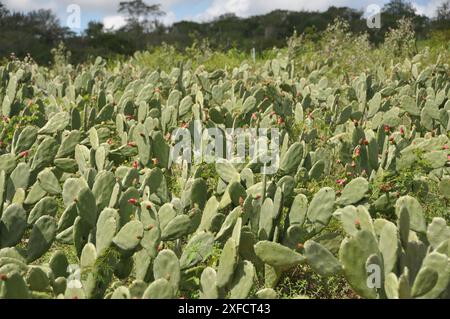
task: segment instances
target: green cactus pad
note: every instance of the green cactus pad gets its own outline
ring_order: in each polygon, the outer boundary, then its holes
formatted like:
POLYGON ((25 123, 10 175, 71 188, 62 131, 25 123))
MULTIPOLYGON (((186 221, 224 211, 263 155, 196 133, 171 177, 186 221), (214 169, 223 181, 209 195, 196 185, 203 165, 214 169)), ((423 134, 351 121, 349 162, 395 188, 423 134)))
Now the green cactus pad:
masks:
POLYGON ((17 204, 13 204, 7 207, 1 216, 0 223, 0 247, 9 247, 14 246, 20 242, 25 231, 27 226, 26 217, 26 213, 22 206, 17 204))
POLYGON ((354 179, 347 184, 344 188, 341 195, 337 200, 337 204, 342 205, 349 205, 357 203, 362 200, 369 189, 369 183, 365 178, 359 177, 354 179))
POLYGON ((318 243, 312 240, 309 240, 304 243, 305 255, 308 264, 313 268, 313 270, 322 276, 327 276, 336 274, 341 271, 341 266, 337 258, 327 249, 318 243))
POLYGON ((344 274, 348 282, 355 291, 357 293, 365 298, 377 298, 377 293, 374 288, 370 288, 367 284, 368 274, 366 268, 366 261, 371 255, 379 253, 378 248, 378 244, 372 232, 365 230, 361 230, 354 235, 354 237, 343 239, 339 253, 339 258, 343 268, 344 274))
POLYGON ((259 241, 254 247, 256 255, 265 263, 273 267, 280 268, 289 268, 297 265, 302 264, 306 261, 306 258, 300 254, 297 253, 289 248, 277 243, 263 240, 265 241, 259 241))
POLYGON ((219 292, 217 286, 217 276, 216 272, 213 268, 209 267, 206 267, 203 271, 201 275, 200 280, 201 288, 200 299, 218 299, 219 297, 219 292))
POLYGON ((180 264, 178 259, 174 252, 168 249, 166 249, 159 252, 155 259, 153 263, 153 275, 156 280, 162 278, 166 279, 170 284, 174 292, 178 291, 180 280, 180 264))
POLYGON ((134 250, 139 244, 143 237, 144 228, 141 222, 134 220, 124 225, 114 237, 112 241, 117 247, 124 251, 129 252, 134 250))
POLYGON ((172 287, 170 283, 165 279, 163 277, 152 282, 145 291, 142 297, 142 299, 172 299, 174 296, 174 292, 172 287))
POLYGON ((56 213, 58 209, 58 204, 55 198, 53 197, 44 197, 35 205, 29 214, 28 219, 28 221, 27 221, 29 225, 33 225, 40 217, 46 215, 51 216, 55 216, 56 213))
POLYGON ((216 284, 218 288, 223 288, 230 284, 233 277, 233 275, 238 263, 238 256, 237 245, 233 238, 229 238, 224 246, 219 260, 219 264, 217 272, 217 277, 216 284))
POLYGON ((64 277, 64 278, 68 276, 68 268, 69 264, 68 260, 66 256, 62 250, 56 250, 52 255, 49 262, 49 265, 53 273, 56 278, 60 277, 64 277))
POLYGON ((28 242, 27 249, 27 262, 31 262, 37 259, 47 252, 54 240, 56 236, 56 228, 57 230, 56 220, 50 216, 46 215, 39 218, 35 223, 32 229, 30 237, 28 242))
POLYGON ((180 258, 180 265, 181 269, 184 269, 192 267, 205 260, 211 255, 213 249, 214 241, 214 237, 212 233, 206 232, 201 232, 192 236, 184 248, 182 254, 180 258))
POLYGON ((230 285, 231 286, 230 293, 230 299, 243 299, 247 298, 254 284, 255 274, 255 268, 250 261, 244 260, 237 265, 235 273, 232 281, 230 285))
POLYGON ((419 202, 413 196, 405 195, 407 196, 400 197, 397 201, 395 205, 396 213, 399 218, 400 212, 403 207, 407 210, 409 215, 410 221, 410 226, 411 230, 422 233, 426 233, 426 225, 425 220, 423 214, 423 210, 419 202))
POLYGON ((88 187, 84 187, 79 191, 78 196, 76 202, 77 210, 80 217, 88 224, 92 227, 94 227, 96 223, 97 219, 97 212, 96 199, 92 191, 88 187))

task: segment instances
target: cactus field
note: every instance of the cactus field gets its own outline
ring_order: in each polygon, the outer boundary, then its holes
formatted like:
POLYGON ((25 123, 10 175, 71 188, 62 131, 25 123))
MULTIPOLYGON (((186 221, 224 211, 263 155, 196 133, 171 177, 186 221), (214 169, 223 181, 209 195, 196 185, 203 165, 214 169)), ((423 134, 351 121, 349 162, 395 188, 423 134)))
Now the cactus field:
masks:
MULTIPOLYGON (((332 281, 335 289, 347 292, 339 298, 450 298, 450 64, 449 55, 435 56, 423 51, 395 62, 377 64, 353 74, 341 71, 331 59, 294 59, 286 51, 261 61, 244 61, 238 66, 210 69, 187 62, 152 68, 136 62, 137 57, 112 64, 101 58, 87 64, 43 67, 30 60, 11 60, 0 67, 0 298, 110 299, 233 298, 324 298, 332 281), (246 150, 265 142, 278 148, 272 163, 278 169, 267 174, 259 156, 195 161, 173 161, 174 132, 179 128, 194 134, 196 124, 221 131, 241 129, 249 144, 239 144, 246 150), (276 129, 279 139, 252 140, 250 129, 276 129), (286 281, 294 285, 301 280, 310 288, 286 290, 286 281), (310 289, 323 291, 315 296, 310 289)), ((200 134, 199 145, 204 148, 210 137, 200 134)))

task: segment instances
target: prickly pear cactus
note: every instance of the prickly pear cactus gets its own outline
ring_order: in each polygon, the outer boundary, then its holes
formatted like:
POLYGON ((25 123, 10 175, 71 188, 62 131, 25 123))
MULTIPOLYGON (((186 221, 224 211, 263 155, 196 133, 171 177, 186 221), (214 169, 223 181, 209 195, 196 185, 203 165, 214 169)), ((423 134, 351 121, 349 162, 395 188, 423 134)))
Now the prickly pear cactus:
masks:
MULTIPOLYGON (((108 298, 112 299, 219 298, 281 298, 289 287, 305 287, 294 280, 308 280, 307 287, 318 287, 319 295, 329 297, 331 290, 347 297, 376 298, 450 298, 450 236, 449 215, 450 181, 450 102, 449 67, 444 58, 434 59, 427 50, 405 60, 399 57, 351 74, 333 59, 312 58, 292 50, 280 50, 264 62, 243 62, 239 67, 211 70, 197 57, 194 61, 152 69, 141 65, 142 52, 115 65, 97 57, 97 62, 57 69, 14 60, 0 69, 0 298, 108 298)), ((316 296, 308 291, 288 291, 295 298, 316 296)))

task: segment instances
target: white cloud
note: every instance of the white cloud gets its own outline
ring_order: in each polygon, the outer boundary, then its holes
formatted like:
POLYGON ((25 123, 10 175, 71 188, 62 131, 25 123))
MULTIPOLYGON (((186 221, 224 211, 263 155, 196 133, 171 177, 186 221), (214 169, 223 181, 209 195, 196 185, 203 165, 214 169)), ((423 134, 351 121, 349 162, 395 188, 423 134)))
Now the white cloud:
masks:
MULTIPOLYGON (((120 15, 111 15, 103 18, 102 22, 104 25, 105 29, 112 30, 116 30, 126 25, 126 19, 124 16, 120 15)), ((176 16, 174 12, 168 11, 165 16, 164 16, 159 19, 164 25, 169 25, 173 24, 176 20, 176 16)))
MULTIPOLYGON (((234 13, 238 16, 243 17, 260 14, 264 14, 277 9, 298 11, 302 10, 315 11, 323 11, 332 6, 340 7, 345 6, 361 10, 364 10, 369 4, 376 4, 382 7, 389 0, 364 0, 360 1, 350 0, 299 0, 278 0, 274 1, 266 0, 213 0, 210 6, 203 12, 195 16, 192 20, 203 21, 207 21, 215 18, 225 13, 234 13)), ((438 7, 444 0, 431 0, 427 3, 421 6, 417 1, 412 1, 413 6, 416 8, 417 12, 432 17, 438 7)))
MULTIPOLYGON (((82 10, 91 11, 96 11, 106 13, 116 13, 120 2, 125 0, 2 0, 3 3, 9 8, 13 10, 22 11, 26 12, 42 8, 45 9, 53 9, 59 11, 65 11, 66 7, 72 4, 79 5, 82 10)), ((162 7, 167 9, 184 0, 146 0, 145 2, 150 5, 160 3, 162 7)))
POLYGON ((307 0, 278 0, 274 1, 264 0, 213 0, 211 6, 204 12, 195 17, 201 21, 203 21, 215 18, 225 13, 234 13, 241 17, 247 17, 253 15, 267 13, 277 9, 301 11, 299 10, 318 11, 326 10, 330 6, 349 6, 355 8, 361 9, 371 3, 381 3, 384 1, 365 0, 361 1, 341 0, 329 1, 331 0, 317 0, 313 1, 307 0))
POLYGON ((103 22, 105 29, 109 29, 116 30, 122 27, 126 24, 125 18, 123 16, 119 15, 110 15, 112 16, 108 16, 104 17, 102 22, 103 22))
POLYGON ((177 21, 177 18, 174 12, 173 11, 169 11, 162 17, 158 19, 163 23, 163 24, 167 26, 172 24, 177 21))
MULTIPOLYGON (((345 6, 357 9, 363 9, 370 4, 376 4, 382 6, 390 0, 275 0, 210 0, 209 8, 190 17, 175 15, 177 5, 194 5, 200 1, 208 1, 206 0, 146 0, 146 3, 151 4, 161 3, 163 9, 167 14, 160 19, 165 25, 184 19, 199 21, 208 21, 226 13, 234 13, 241 17, 246 17, 259 14, 264 14, 276 9, 289 10, 298 10, 321 11, 325 10, 330 6, 345 6)), ((115 26, 123 24, 123 19, 118 15, 117 10, 120 2, 125 0, 1 0, 10 10, 26 12, 39 9, 50 9, 57 13, 61 20, 67 19, 67 14, 66 9, 71 4, 76 4, 80 6, 82 19, 90 19, 97 17, 105 22, 105 25, 115 26)), ((434 16, 436 9, 444 0, 411 0, 418 13, 424 14, 430 17, 434 16)))
POLYGON ((436 15, 436 9, 445 1, 443 0, 432 0, 427 3, 422 5, 417 3, 412 4, 414 8, 415 8, 417 13, 425 15, 429 17, 435 17, 436 15))
POLYGON ((26 12, 41 9, 48 9, 55 10, 58 8, 58 4, 56 1, 52 0, 44 1, 22 0, 2 0, 3 4, 9 9, 13 11, 26 12))

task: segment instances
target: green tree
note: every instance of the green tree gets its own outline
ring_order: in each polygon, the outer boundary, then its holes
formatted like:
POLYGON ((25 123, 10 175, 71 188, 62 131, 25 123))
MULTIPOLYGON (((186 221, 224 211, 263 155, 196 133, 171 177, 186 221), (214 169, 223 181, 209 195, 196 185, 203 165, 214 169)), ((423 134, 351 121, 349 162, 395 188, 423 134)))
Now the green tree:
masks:
POLYGON ((0 2, 0 18, 4 17, 5 16, 9 13, 8 9, 4 6, 4 4, 0 2))
POLYGON ((435 23, 437 28, 439 29, 446 30, 450 29, 450 0, 446 0, 448 1, 442 3, 437 9, 436 12, 436 16, 435 23))
POLYGON ((158 20, 155 18, 165 15, 165 12, 161 10, 161 4, 147 5, 143 0, 134 0, 132 1, 124 1, 119 3, 119 7, 118 12, 126 15, 127 29, 136 29, 141 31, 146 32, 152 31, 157 24, 156 21, 158 20))

